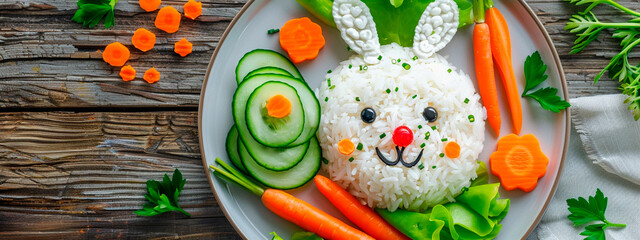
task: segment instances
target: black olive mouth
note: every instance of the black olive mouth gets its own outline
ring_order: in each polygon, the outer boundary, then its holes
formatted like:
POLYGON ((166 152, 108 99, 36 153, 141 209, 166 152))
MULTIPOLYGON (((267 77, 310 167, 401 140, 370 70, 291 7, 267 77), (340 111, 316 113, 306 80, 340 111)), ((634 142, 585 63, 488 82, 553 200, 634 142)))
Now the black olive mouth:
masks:
POLYGON ((413 162, 408 163, 404 161, 403 157, 403 153, 406 148, 402 146, 401 150, 397 145, 395 148, 396 149, 397 157, 395 161, 391 161, 386 158, 379 149, 378 147, 375 148, 378 158, 384 163, 390 166, 394 166, 398 164, 400 162, 404 166, 408 168, 410 168, 416 165, 420 160, 423 154, 424 149, 421 150, 419 154, 413 162))

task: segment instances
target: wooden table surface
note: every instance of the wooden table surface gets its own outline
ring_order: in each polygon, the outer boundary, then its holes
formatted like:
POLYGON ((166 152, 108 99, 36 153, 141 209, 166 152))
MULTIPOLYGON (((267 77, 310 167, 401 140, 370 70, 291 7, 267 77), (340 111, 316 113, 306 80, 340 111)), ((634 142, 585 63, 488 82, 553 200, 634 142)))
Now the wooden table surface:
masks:
MULTIPOLYGON (((60 239, 64 238, 103 239, 125 238, 130 239, 178 238, 191 239, 240 239, 212 195, 201 161, 197 128, 197 106, 205 72, 211 56, 224 30, 244 4, 245 0, 203 0, 203 15, 194 21, 183 19, 179 33, 169 34, 159 31, 152 25, 156 13, 145 13, 137 4, 138 0, 122 0, 116 5, 116 26, 106 30, 100 25, 90 30, 70 20, 76 8, 75 0, 0 0, 0 239, 60 239), (154 30, 158 39, 154 49, 144 54, 133 49, 130 64, 137 68, 139 79, 146 68, 155 67, 162 73, 162 81, 151 85, 141 81, 123 82, 118 75, 118 68, 111 67, 102 61, 100 51, 109 43, 118 41, 129 44, 131 35, 139 26, 154 30), (180 198, 181 205, 192 217, 171 213, 155 217, 138 217, 132 212, 142 207, 146 179, 158 179, 178 167, 188 181, 180 198), (173 43, 184 37, 194 44, 194 52, 185 59, 173 54, 173 43)), ((608 79, 592 85, 593 78, 620 49, 609 37, 601 37, 582 54, 570 55, 569 51, 574 38, 563 30, 566 20, 577 10, 559 0, 528 0, 530 4, 550 34, 560 55, 568 82, 570 98, 618 92, 617 83, 608 79)), ((603 19, 614 18, 617 12, 607 7, 599 7, 598 15, 603 19)), ((162 4, 176 6, 179 11, 186 0, 165 0, 162 4)), ((620 3, 635 9, 640 9, 640 2, 628 0, 620 3)))

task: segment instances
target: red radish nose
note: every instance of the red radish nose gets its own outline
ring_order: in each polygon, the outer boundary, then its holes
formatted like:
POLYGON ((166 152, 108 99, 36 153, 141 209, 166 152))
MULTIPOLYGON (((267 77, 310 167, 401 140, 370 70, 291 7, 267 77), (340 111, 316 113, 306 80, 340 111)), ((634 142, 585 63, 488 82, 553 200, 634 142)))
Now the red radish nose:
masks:
POLYGON ((412 143, 413 139, 413 133, 408 127, 404 126, 400 126, 395 129, 393 135, 393 141, 396 145, 401 147, 405 147, 412 143))

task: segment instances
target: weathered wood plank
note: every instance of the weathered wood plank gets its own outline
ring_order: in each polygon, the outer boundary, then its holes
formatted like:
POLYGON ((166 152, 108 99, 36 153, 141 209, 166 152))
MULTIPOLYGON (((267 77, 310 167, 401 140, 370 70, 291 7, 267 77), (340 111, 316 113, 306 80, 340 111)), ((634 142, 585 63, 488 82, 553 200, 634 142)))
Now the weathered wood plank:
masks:
MULTIPOLYGON (((0 1, 0 107, 86 107, 109 106, 197 106, 199 93, 209 59, 228 23, 244 4, 245 0, 204 0, 204 14, 195 21, 183 20, 180 31, 174 34, 166 34, 152 27, 155 13, 146 13, 136 5, 136 0, 120 1, 117 6, 115 26, 107 30, 99 26, 93 29, 87 29, 69 20, 75 9, 75 1, 60 0, 48 1, 0 1), (118 68, 110 67, 101 60, 100 50, 107 44, 114 41, 121 41, 130 46, 129 39, 137 27, 147 27, 158 35, 158 43, 154 49, 146 53, 132 49, 132 65, 137 69, 140 78, 146 68, 155 67, 164 75, 160 83, 149 85, 143 82, 123 83, 118 76, 118 68), (185 36, 195 44, 194 53, 183 59, 172 52, 172 43, 185 36)), ((607 64, 609 58, 619 51, 617 43, 608 36, 602 36, 581 54, 568 54, 574 38, 563 29, 570 15, 579 10, 560 0, 528 1, 544 23, 560 54, 566 73, 571 97, 618 92, 616 82, 605 79, 593 87, 591 79, 607 64)), ((620 18, 617 11, 608 7, 599 7, 596 12, 603 20, 620 18)), ((620 3, 635 9, 640 9, 640 2, 628 0, 620 3)), ((163 1, 164 4, 176 6, 180 11, 183 1, 163 1)))
POLYGON ((0 220, 0 238, 5 239, 29 238, 60 239, 64 237, 101 238, 107 239, 122 238, 146 238, 167 237, 237 239, 236 234, 214 199, 205 175, 199 152, 196 112, 98 113, 38 112, 34 113, 0 113, 0 220), (161 179, 163 174, 172 172, 174 168, 179 168, 188 181, 180 197, 181 206, 193 215, 190 219, 180 214, 172 214, 156 217, 139 217, 132 213, 144 204, 145 182, 149 179, 161 179))

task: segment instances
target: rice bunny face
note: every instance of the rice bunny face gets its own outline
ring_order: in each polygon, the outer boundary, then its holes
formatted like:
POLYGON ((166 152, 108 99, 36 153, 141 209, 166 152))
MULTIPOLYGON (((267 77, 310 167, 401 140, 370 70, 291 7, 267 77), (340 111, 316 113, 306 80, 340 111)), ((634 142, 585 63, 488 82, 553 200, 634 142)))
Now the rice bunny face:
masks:
POLYGON ((470 78, 464 73, 458 70, 435 52, 445 46, 455 33, 457 24, 457 6, 451 0, 438 0, 428 6, 417 25, 413 48, 404 48, 394 43, 380 47, 373 19, 365 4, 357 0, 335 0, 334 5, 334 18, 348 45, 358 54, 348 59, 326 76, 327 80, 317 91, 322 111, 318 137, 326 160, 323 168, 331 178, 370 207, 386 208, 392 211, 398 208, 413 210, 423 210, 440 203, 452 201, 476 176, 478 154, 482 151, 484 138, 484 112, 470 78))

